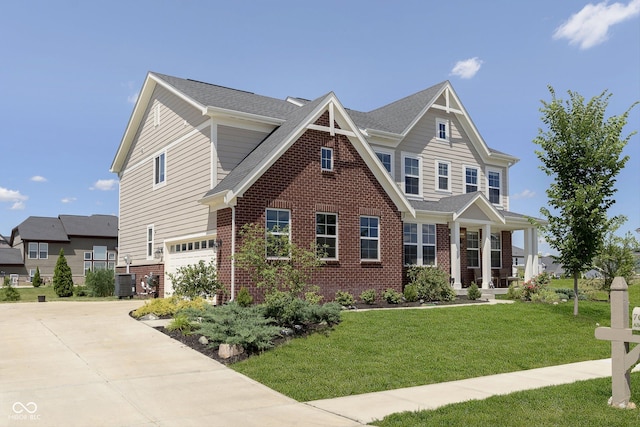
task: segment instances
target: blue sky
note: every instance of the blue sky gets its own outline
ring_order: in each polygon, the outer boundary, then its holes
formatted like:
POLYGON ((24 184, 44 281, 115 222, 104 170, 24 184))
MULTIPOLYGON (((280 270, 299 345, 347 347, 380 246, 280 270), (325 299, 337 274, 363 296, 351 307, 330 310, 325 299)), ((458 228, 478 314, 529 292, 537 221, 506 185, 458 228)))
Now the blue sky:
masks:
MULTIPOLYGON (((565 100, 567 90, 577 91, 588 99, 607 89, 613 94, 607 114, 620 114, 640 98, 640 0, 592 3, 575 0, 502 1, 478 2, 454 0, 445 1, 233 1, 29 1, 3 2, 0 16, 0 234, 10 235, 11 229, 30 216, 118 214, 118 182, 109 169, 147 71, 153 71, 228 86, 278 98, 297 96, 311 99, 333 90, 346 107, 367 111, 449 79, 489 147, 520 157, 521 161, 511 168, 510 194, 512 211, 537 216, 547 200, 545 190, 551 182, 540 169, 533 142, 541 125, 540 100, 549 100, 548 84, 565 100)), ((620 231, 625 232, 640 228, 640 137, 634 135, 624 153, 632 157, 618 178, 616 200, 610 215, 625 214, 629 219, 620 231)), ((640 128, 640 107, 634 109, 623 135, 640 128)), ((539 249, 549 251, 543 241, 539 249)))

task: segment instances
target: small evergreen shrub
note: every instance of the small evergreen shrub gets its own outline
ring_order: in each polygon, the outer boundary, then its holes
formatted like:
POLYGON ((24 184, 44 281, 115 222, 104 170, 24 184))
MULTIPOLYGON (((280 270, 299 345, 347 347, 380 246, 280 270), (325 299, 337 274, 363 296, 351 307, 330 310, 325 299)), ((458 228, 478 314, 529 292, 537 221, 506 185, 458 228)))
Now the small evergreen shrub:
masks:
POLYGON ((0 289, 0 301, 11 301, 9 302, 19 301, 21 298, 20 292, 11 286, 9 277, 5 277, 4 280, 2 289, 0 289))
POLYGON ((72 273, 64 255, 64 250, 61 248, 59 254, 54 271, 53 280, 53 284, 54 290, 58 297, 68 297, 72 296, 74 287, 72 273))
POLYGON ((236 301, 240 307, 247 307, 251 306, 253 302, 253 298, 250 294, 246 287, 242 286, 244 287, 241 287, 236 297, 236 301))
POLYGON ((347 307, 351 306, 355 303, 355 299, 353 295, 351 293, 344 291, 337 291, 336 294, 335 298, 335 302, 343 306, 347 307))
POLYGON ((74 295, 78 297, 88 296, 89 294, 88 288, 86 286, 78 285, 74 287, 74 295))
POLYGON ((41 286, 42 285, 42 281, 39 269, 39 267, 36 267, 36 271, 34 275, 32 283, 33 287, 37 288, 41 286))
POLYGON ((107 269, 99 269, 101 270, 87 271, 85 281, 85 285, 87 289, 89 296, 96 297, 104 297, 113 296, 115 291, 115 279, 113 270, 107 269))
POLYGON ((403 295, 397 291, 393 290, 395 289, 388 288, 383 294, 383 298, 390 304, 398 304, 402 301, 402 297, 403 295))
POLYGON ((367 289, 360 294, 360 299, 366 304, 371 305, 375 303, 376 299, 376 291, 373 289, 367 289))
POLYGON ((407 302, 413 302, 418 301, 418 294, 415 285, 409 284, 407 285, 406 285, 403 293, 404 297, 407 302))
POLYGON ((467 296, 469 300, 476 300, 480 298, 482 294, 481 293, 481 292, 476 284, 472 282, 467 291, 467 296))

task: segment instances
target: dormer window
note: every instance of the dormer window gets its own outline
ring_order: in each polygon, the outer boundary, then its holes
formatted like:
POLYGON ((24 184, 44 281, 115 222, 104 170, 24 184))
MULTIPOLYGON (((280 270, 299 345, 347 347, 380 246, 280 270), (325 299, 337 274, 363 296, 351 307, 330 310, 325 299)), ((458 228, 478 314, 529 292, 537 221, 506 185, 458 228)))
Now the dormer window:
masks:
POLYGON ((439 140, 445 141, 449 141, 449 124, 448 120, 437 118, 436 121, 436 138, 439 140))
POLYGON ((325 147, 321 147, 321 170, 324 171, 333 171, 333 149, 331 148, 325 147))

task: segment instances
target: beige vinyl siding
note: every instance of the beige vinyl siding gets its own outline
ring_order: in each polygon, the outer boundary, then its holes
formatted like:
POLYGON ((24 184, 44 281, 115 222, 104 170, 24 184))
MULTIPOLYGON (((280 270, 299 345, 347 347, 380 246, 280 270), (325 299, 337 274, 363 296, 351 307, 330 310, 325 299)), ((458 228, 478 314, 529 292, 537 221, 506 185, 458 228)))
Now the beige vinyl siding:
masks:
POLYGON ((219 182, 267 136, 267 133, 221 125, 217 125, 217 141, 218 165, 217 163, 218 172, 217 177, 219 182))

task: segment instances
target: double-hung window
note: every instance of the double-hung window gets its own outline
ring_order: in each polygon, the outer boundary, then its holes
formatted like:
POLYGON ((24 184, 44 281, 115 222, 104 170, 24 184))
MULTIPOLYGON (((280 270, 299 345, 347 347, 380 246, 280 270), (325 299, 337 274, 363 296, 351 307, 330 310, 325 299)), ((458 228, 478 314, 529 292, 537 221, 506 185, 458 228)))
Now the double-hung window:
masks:
POLYGON ((501 268, 501 233, 491 233, 491 268, 501 268))
POLYGON ((266 209, 266 254, 267 258, 276 259, 285 259, 289 257, 290 229, 290 211, 283 209, 266 209))
POLYGON ((501 173, 498 171, 490 170, 487 172, 488 190, 488 197, 491 203, 497 205, 501 204, 501 173))
POLYGON ((436 171, 437 177, 436 186, 436 190, 450 192, 452 187, 450 185, 451 181, 451 169, 450 162, 442 161, 436 161, 436 171))
POLYGON ((479 232, 467 231, 467 266, 470 268, 480 268, 479 256, 480 252, 479 232))
POLYGON ((164 184, 166 181, 166 153, 162 152, 154 158, 154 186, 158 186, 164 184))
POLYGON ((411 265, 432 266, 436 264, 436 226, 433 224, 424 224, 404 223, 403 228, 404 252, 404 265, 411 265))
POLYGON ((360 243, 361 261, 379 261, 379 218, 370 216, 360 216, 360 243))
POLYGON ((389 173, 393 175, 393 156, 390 152, 382 151, 376 151, 376 154, 378 158, 381 162, 384 167, 389 173))
POLYGON ((325 147, 321 147, 321 170, 324 171, 333 171, 334 166, 333 165, 333 149, 331 148, 325 147))
POLYGON ((409 155, 403 155, 403 177, 405 194, 410 195, 421 195, 421 178, 420 180, 421 172, 421 160, 419 156, 409 155))
POLYGON ((35 242, 29 242, 28 247, 28 259, 48 259, 48 243, 40 242, 41 243, 35 242))
POLYGON ((478 179, 479 171, 477 167, 464 166, 465 178, 465 193, 469 193, 478 191, 478 179))
POLYGON ((439 140, 445 141, 449 141, 449 124, 448 120, 437 118, 436 121, 436 138, 439 140))
POLYGON ((337 215, 332 213, 316 213, 316 244, 319 251, 324 254, 323 259, 328 260, 336 260, 338 257, 338 252, 337 215))

